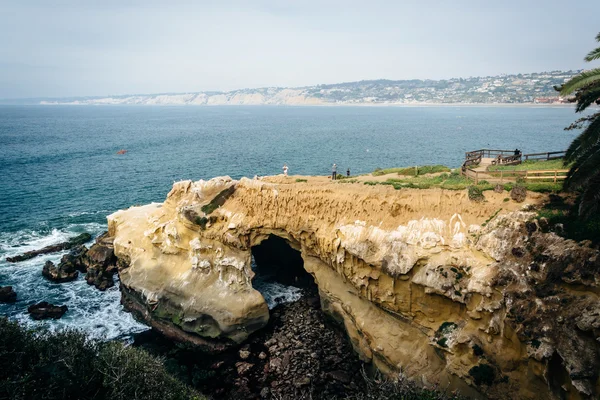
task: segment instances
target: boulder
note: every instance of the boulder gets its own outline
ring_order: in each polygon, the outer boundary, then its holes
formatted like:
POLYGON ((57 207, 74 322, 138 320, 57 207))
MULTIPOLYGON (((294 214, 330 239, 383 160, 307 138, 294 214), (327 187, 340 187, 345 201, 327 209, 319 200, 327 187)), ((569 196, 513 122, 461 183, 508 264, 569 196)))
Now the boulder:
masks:
POLYGON ((70 264, 64 265, 61 263, 58 267, 52 262, 48 260, 44 265, 42 272, 42 275, 49 280, 53 282, 60 283, 67 282, 75 280, 78 276, 79 272, 73 268, 70 264))
POLYGON ((14 257, 8 257, 6 260, 9 262, 18 262, 27 260, 35 257, 39 255, 52 253, 70 249, 83 244, 91 240, 91 235, 88 233, 83 233, 79 235, 70 239, 66 242, 48 246, 38 250, 34 250, 14 257))
POLYGON ((519 203, 524 202, 527 196, 527 190, 524 186, 516 185, 518 186, 514 186, 510 192, 510 195, 511 199, 519 203))
POLYGON ((58 306, 49 303, 44 301, 34 305, 28 307, 28 312, 34 320, 39 320, 52 318, 53 319, 59 319, 67 312, 68 308, 66 305, 58 306))
POLYGON ((12 303, 16 301, 17 295, 15 291, 13 290, 12 286, 0 286, 0 302, 5 303, 12 303))

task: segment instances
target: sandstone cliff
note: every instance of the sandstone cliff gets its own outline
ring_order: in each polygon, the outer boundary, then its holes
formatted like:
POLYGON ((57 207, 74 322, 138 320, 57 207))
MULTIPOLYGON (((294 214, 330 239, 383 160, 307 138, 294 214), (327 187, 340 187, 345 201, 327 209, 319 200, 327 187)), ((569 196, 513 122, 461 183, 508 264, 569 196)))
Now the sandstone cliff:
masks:
POLYGON ((241 342, 268 322, 269 311, 262 295, 252 288, 251 249, 273 234, 280 237, 301 252, 305 269, 313 275, 318 286, 323 310, 342 325, 359 356, 391 377, 400 372, 426 385, 458 390, 467 396, 501 398, 587 398, 599 395, 600 337, 599 268, 598 251, 550 233, 517 203, 503 201, 507 194, 487 193, 488 202, 470 203, 466 191, 422 190, 395 190, 390 187, 332 183, 322 179, 298 184, 293 177, 235 181, 225 177, 204 181, 175 183, 164 202, 119 211, 108 217, 126 306, 168 336, 216 351, 241 342))

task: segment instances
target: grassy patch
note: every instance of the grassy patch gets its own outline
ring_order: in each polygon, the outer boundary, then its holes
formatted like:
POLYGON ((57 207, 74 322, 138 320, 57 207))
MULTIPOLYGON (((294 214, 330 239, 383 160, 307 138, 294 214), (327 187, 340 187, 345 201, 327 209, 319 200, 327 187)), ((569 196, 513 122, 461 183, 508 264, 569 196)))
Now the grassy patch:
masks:
POLYGON ((55 333, 29 331, 4 318, 0 319, 0 398, 23 399, 119 399, 147 399, 151 400, 174 399, 201 399, 205 398, 169 374, 161 360, 140 349, 125 346, 119 342, 100 342, 87 339, 83 333, 72 331, 55 333))
POLYGON ((378 176, 392 173, 396 173, 399 175, 412 176, 416 176, 434 173, 443 172, 450 172, 451 170, 447 166, 439 165, 428 165, 424 166, 411 167, 399 168, 377 169, 371 174, 374 176, 378 176))
POLYGON ((303 179, 300 178, 296 179, 296 182, 307 182, 307 179, 303 179))
POLYGON ((526 161, 520 164, 516 165, 508 165, 490 166, 488 169, 491 171, 524 171, 547 170, 554 170, 567 169, 570 167, 564 165, 562 159, 556 159, 558 160, 540 161, 526 161))
POLYGON ((235 190, 235 186, 233 185, 222 191, 206 205, 202 206, 201 211, 205 213, 206 215, 210 214, 215 210, 224 204, 227 199, 233 194, 235 190))

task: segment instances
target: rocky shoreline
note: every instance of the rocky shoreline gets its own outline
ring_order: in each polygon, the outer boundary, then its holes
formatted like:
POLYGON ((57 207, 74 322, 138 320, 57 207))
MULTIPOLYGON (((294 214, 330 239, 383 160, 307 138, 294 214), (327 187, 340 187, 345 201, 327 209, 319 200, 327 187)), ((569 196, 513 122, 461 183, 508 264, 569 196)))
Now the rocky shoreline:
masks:
POLYGON ((319 299, 316 291, 311 291, 296 302, 279 305, 271 313, 271 318, 267 326, 250 337, 241 347, 233 348, 221 353, 210 355, 186 348, 182 349, 153 332, 139 334, 134 345, 141 347, 155 354, 167 357, 166 363, 177 376, 203 393, 217 399, 293 399, 348 398, 365 392, 366 388, 362 373, 364 365, 353 350, 345 335, 320 309, 319 299))

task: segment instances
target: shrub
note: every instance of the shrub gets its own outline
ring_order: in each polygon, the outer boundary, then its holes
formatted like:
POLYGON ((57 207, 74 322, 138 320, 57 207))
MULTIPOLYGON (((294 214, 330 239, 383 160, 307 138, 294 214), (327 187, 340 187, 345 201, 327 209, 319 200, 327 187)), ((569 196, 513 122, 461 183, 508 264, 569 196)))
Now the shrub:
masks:
POLYGON ((303 179, 300 178, 296 179, 296 182, 307 182, 307 179, 303 179))
POLYGON ((81 332, 71 331, 52 333, 41 331, 29 331, 4 318, 0 318, 0 398, 16 399, 151 399, 181 399, 202 398, 194 391, 167 373, 161 360, 150 355, 143 350, 127 347, 118 342, 105 343, 89 340, 81 332))
POLYGON ((445 393, 442 391, 420 387, 412 380, 407 379, 404 375, 400 374, 397 380, 390 380, 377 373, 373 377, 369 377, 363 370, 363 374, 367 390, 363 393, 358 394, 352 397, 352 399, 361 400, 450 400, 452 399, 457 400, 462 398, 456 394, 445 393))
POLYGON ((205 213, 206 215, 210 214, 215 210, 224 204, 227 199, 233 194, 235 190, 235 186, 233 185, 222 191, 214 198, 207 204, 201 207, 201 211, 205 213))
POLYGON ((468 187, 468 196, 471 201, 480 202, 485 200, 485 198, 483 194, 482 189, 476 186, 473 185, 468 187))
POLYGON ((484 384, 490 386, 494 381, 495 377, 495 373, 494 369, 490 366, 486 364, 481 364, 470 369, 469 374, 473 377, 475 384, 479 386, 479 385, 484 384))

